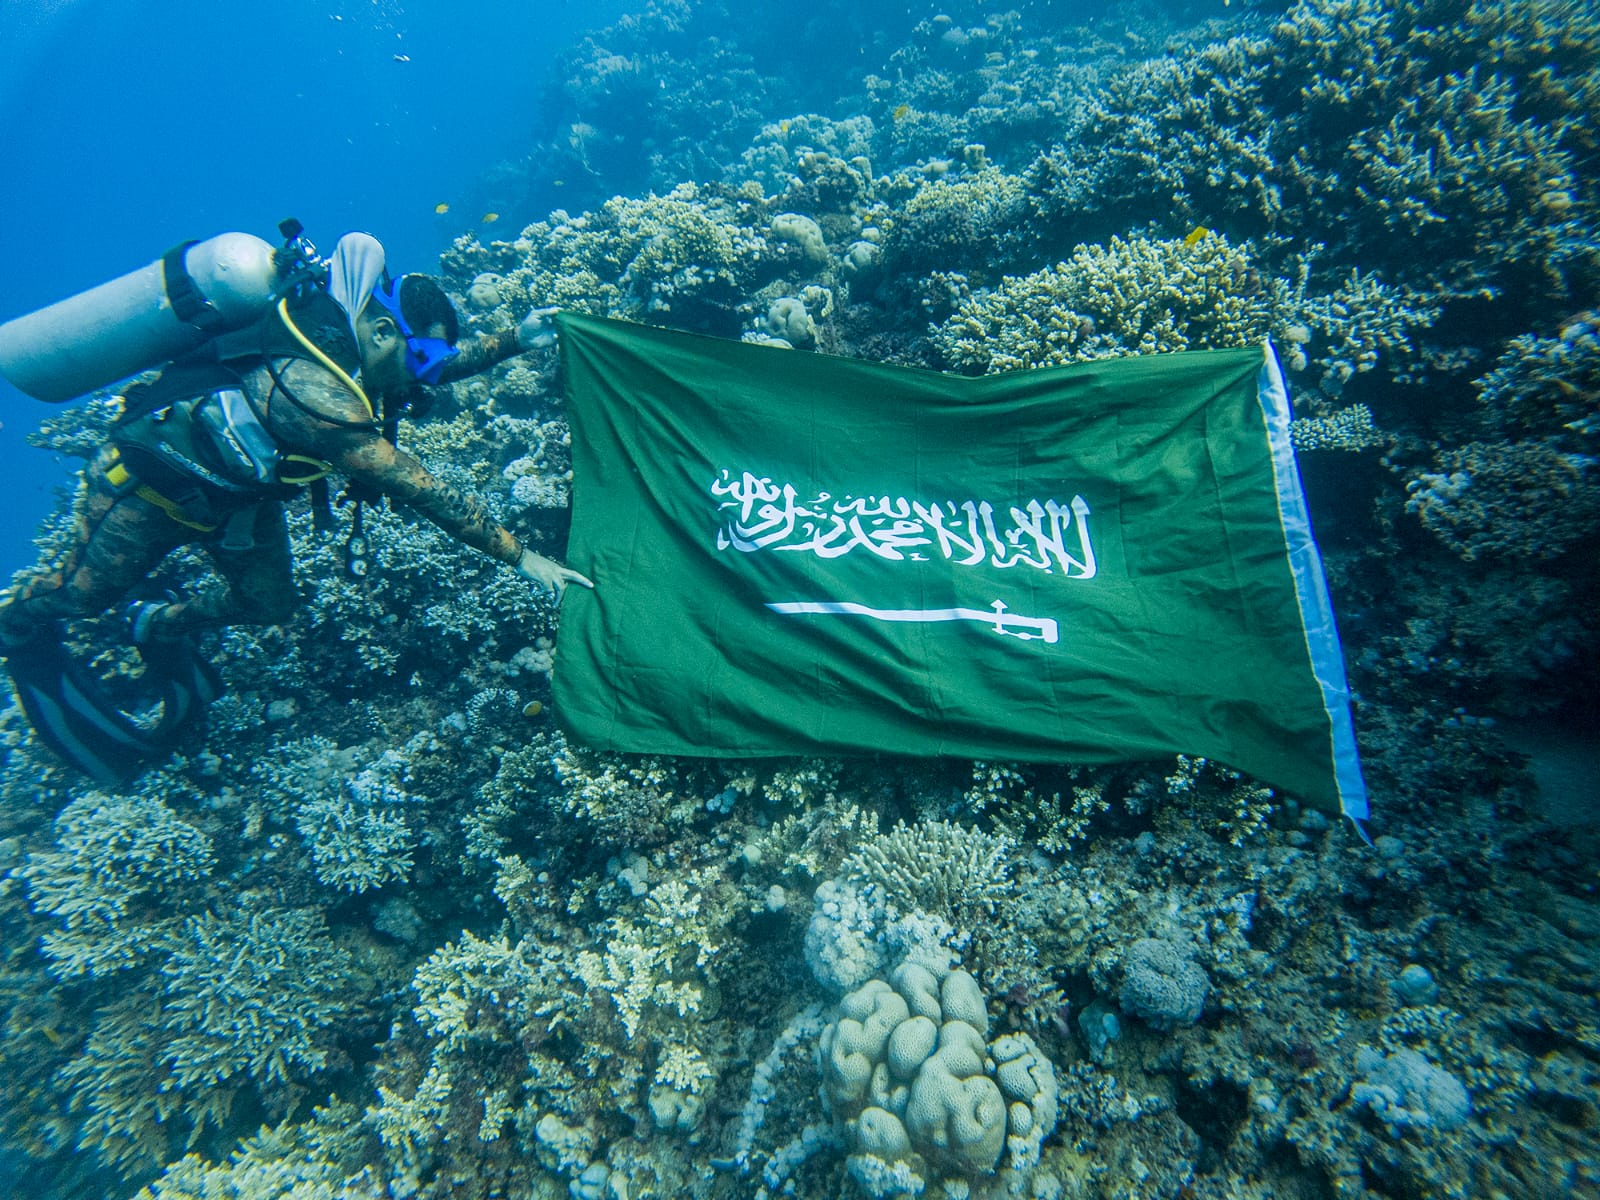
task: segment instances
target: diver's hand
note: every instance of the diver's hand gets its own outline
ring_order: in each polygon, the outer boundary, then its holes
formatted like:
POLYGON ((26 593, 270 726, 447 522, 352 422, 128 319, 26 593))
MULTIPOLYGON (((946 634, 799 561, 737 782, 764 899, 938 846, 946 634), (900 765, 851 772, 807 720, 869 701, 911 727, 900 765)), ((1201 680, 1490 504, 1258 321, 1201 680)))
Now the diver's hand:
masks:
POLYGON ((559 604, 566 587, 572 584, 592 589, 595 585, 585 576, 529 549, 525 549, 516 567, 518 574, 535 585, 550 590, 559 604))
POLYGON ((554 346, 556 339, 556 331, 551 317, 559 310, 555 307, 534 308, 522 321, 516 329, 517 345, 524 351, 554 346))

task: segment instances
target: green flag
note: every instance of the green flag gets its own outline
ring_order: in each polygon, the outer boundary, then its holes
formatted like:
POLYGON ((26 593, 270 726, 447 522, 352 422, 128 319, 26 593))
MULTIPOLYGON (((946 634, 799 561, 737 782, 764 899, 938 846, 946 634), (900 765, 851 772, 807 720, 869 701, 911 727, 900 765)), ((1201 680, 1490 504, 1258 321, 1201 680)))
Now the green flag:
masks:
POLYGON ((558 318, 573 444, 574 494, 570 560, 597 588, 566 593, 553 702, 573 739, 600 749, 718 757, 877 752, 1095 764, 1189 754, 1212 758, 1317 805, 1366 816, 1337 637, 1287 435, 1288 398, 1271 348, 1194 352, 964 378, 566 314, 558 318))

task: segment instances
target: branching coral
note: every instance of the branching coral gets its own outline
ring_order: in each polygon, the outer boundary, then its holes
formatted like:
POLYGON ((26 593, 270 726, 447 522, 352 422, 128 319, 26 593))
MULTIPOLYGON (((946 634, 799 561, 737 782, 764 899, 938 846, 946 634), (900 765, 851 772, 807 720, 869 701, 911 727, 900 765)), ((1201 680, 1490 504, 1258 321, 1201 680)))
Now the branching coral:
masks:
POLYGON ((348 1013, 349 957, 328 938, 320 911, 266 909, 224 918, 208 914, 189 918, 158 947, 167 957, 157 978, 137 980, 97 1012, 87 1041, 59 1077, 74 1090, 74 1106, 83 1113, 77 1141, 123 1169, 144 1168, 167 1158, 174 1136, 224 1126, 238 1092, 250 1087, 281 1112, 282 1092, 329 1065, 333 1027, 348 1013))
POLYGON ((92 791, 69 804, 55 820, 56 849, 33 853, 18 873, 27 880, 35 911, 50 913, 63 927, 45 935, 42 943, 58 974, 100 976, 131 966, 149 954, 171 920, 158 919, 164 896, 180 882, 201 880, 210 874, 214 860, 211 838, 151 795, 114 796, 92 791))
POLYGON ((1557 436, 1577 449, 1593 447, 1600 436, 1600 313, 1584 312, 1565 322, 1555 338, 1526 334, 1511 340, 1491 371, 1473 382, 1482 404, 1494 423, 1510 430, 1557 436))
POLYGON ((1475 443, 1440 454, 1437 471, 1420 473, 1408 486, 1407 508, 1449 548, 1469 562, 1482 557, 1507 557, 1538 560, 1557 558, 1592 537, 1600 510, 1600 485, 1596 484, 1594 460, 1561 450, 1545 441, 1513 443, 1475 443))
POLYGON ((1088 836, 1094 816, 1107 808, 1104 773, 1084 768, 1069 768, 1055 790, 1049 791, 1038 780, 1038 772, 1016 765, 977 761, 973 763, 971 782, 962 795, 963 805, 1019 839, 1025 836, 1038 837, 1040 848, 1050 854, 1062 853, 1088 836))
POLYGON ((229 1161, 216 1165, 193 1153, 168 1166, 135 1200, 379 1200, 389 1193, 365 1158, 370 1132, 357 1106, 337 1101, 314 1111, 306 1121, 287 1120, 246 1139, 229 1161))
POLYGON ((187 918, 172 943, 162 971, 165 993, 162 1010, 165 1046, 163 1055, 179 1088, 211 1087, 248 1078, 261 1085, 284 1083, 322 1069, 329 1063, 331 1030, 351 1010, 345 991, 351 975, 350 955, 329 937, 321 912, 314 909, 267 909, 187 918))
POLYGON ((685 1017, 698 1010, 704 994, 704 978, 719 951, 702 912, 703 898, 679 881, 669 881, 646 897, 643 910, 635 919, 613 919, 604 953, 584 952, 577 956, 576 971, 590 991, 608 998, 629 1040, 636 1036, 645 1022, 647 1011, 672 1019, 685 1017))
POLYGON ((961 920, 974 918, 1009 895, 1011 885, 1006 859, 1012 848, 1010 840, 949 822, 933 821, 911 825, 901 824, 859 845, 844 863, 844 875, 863 886, 877 888, 886 901, 904 914, 917 909, 961 920))
POLYGON ((665 195, 637 200, 619 196, 607 201, 598 211, 576 217, 560 212, 524 231, 528 260, 508 276, 541 303, 615 316, 660 317, 671 314, 676 322, 695 321, 736 304, 767 248, 764 234, 742 221, 738 204, 685 183, 665 195))
POLYGON ((309 800, 297 808, 295 824, 310 851, 319 880, 331 887, 356 894, 407 877, 413 864, 414 836, 401 813, 357 801, 353 796, 322 795, 309 800))
POLYGON ((932 269, 996 270, 1016 259, 1028 203, 1022 180, 991 167, 961 179, 937 178, 918 187, 898 208, 889 229, 884 255, 893 269, 914 272, 932 269))
POLYGON ((680 767, 674 760, 581 751, 563 742, 555 757, 555 769, 561 784, 561 803, 566 812, 602 840, 630 847, 646 847, 663 839, 671 822, 681 821, 700 807, 680 794, 680 767))
POLYGON ((1249 242, 1235 247, 1219 234, 1197 239, 1112 238, 1106 247, 1080 245, 1069 260, 1027 276, 1005 278, 994 291, 975 294, 935 333, 933 341, 950 365, 963 369, 997 371, 1053 365, 1121 355, 1247 345, 1262 339, 1289 316, 1289 283, 1264 276, 1249 242))

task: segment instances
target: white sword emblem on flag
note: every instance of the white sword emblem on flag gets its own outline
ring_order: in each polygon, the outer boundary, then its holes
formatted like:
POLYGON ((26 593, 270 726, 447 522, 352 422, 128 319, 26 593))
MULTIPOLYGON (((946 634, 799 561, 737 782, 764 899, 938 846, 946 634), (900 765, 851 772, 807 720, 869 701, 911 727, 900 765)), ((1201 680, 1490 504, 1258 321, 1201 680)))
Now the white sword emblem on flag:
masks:
POLYGON ((988 610, 965 608, 933 609, 879 609, 851 602, 837 601, 797 602, 768 602, 765 607, 782 614, 832 614, 865 616, 884 621, 926 623, 953 621, 973 621, 987 626, 994 632, 1024 640, 1040 639, 1052 645, 1060 640, 1058 622, 1052 618, 1011 614, 1003 601, 996 600, 988 610))

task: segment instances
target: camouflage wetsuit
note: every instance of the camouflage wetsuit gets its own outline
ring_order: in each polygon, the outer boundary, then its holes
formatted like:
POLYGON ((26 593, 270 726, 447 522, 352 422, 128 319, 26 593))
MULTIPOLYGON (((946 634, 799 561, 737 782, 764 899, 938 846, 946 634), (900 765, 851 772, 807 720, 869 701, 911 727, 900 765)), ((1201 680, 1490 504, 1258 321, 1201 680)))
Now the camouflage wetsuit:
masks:
MULTIPOLYGON (((193 542, 206 551, 227 586, 165 608, 157 632, 173 636, 203 626, 237 623, 276 623, 289 619, 297 605, 283 504, 271 498, 239 506, 255 508, 248 547, 224 546, 227 524, 202 531, 137 493, 138 480, 119 479, 117 450, 108 442, 85 467, 70 548, 52 565, 41 565, 19 583, 10 602, 0 609, 0 639, 14 645, 28 641, 55 619, 94 615, 111 607, 157 567, 170 551, 193 542)), ((372 425, 366 405, 329 370, 305 358, 274 358, 280 376, 304 407, 358 427, 345 427, 317 419, 280 394, 264 362, 243 373, 243 385, 282 450, 322 460, 347 477, 405 504, 455 538, 506 564, 516 565, 524 549, 515 537, 489 515, 482 503, 434 477, 422 463, 394 445, 372 425)), ((518 352, 514 332, 466 340, 441 377, 447 382, 474 374, 518 352)), ((242 541, 236 528, 229 543, 242 541)))

